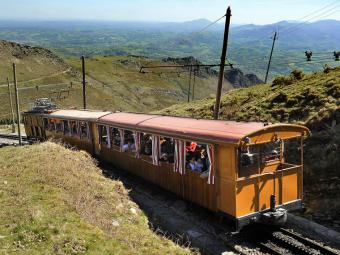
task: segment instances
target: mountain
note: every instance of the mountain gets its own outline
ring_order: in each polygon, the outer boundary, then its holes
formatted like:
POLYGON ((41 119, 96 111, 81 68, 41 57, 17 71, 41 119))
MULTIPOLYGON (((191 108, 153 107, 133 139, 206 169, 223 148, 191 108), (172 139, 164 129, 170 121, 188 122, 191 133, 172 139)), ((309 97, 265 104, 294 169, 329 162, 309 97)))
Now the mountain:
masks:
MULTIPOLYGON (((305 141, 304 154, 304 178, 305 200, 307 207, 305 216, 324 224, 334 227, 333 221, 338 218, 340 211, 340 203, 335 201, 340 201, 340 177, 340 92, 340 67, 333 69, 328 68, 323 72, 306 75, 296 71, 289 76, 276 78, 272 84, 264 84, 242 89, 233 90, 223 95, 221 103, 220 118, 226 120, 247 121, 280 122, 306 125, 312 131, 312 136, 305 141), (329 210, 324 210, 325 206, 329 210)), ((210 98, 189 103, 179 104, 165 109, 156 113, 167 115, 186 116, 197 118, 212 118, 215 100, 210 98)))
MULTIPOLYGON (((155 59, 145 57, 129 55, 130 56, 107 56, 86 58, 87 90, 87 106, 92 109, 148 112, 152 110, 158 110, 180 102, 187 101, 188 97, 189 76, 187 68, 170 68, 140 71, 141 66, 152 66, 168 64, 175 65, 175 63, 170 63, 155 59)), ((16 63, 19 91, 20 107, 22 111, 28 110, 35 99, 44 97, 53 98, 59 107, 66 108, 82 108, 82 91, 81 62, 79 58, 75 57, 62 58, 48 50, 40 47, 36 47, 5 41, 0 41, 0 119, 10 119, 10 110, 6 78, 9 77, 11 83, 13 81, 12 68, 12 63, 16 63)), ((195 78, 195 87, 194 99, 201 99, 215 93, 217 81, 216 75, 201 71, 195 78)), ((224 85, 224 92, 234 87, 226 81, 224 85)), ((190 101, 194 97, 191 92, 190 101)))
POLYGON ((26 45, 22 45, 17 43, 0 40, 0 61, 1 59, 0 68, 0 83, 2 84, 6 83, 6 76, 12 79, 12 63, 16 63, 17 67, 19 71, 19 81, 24 80, 28 81, 40 77, 49 76, 53 76, 61 81, 65 78, 69 77, 70 70, 70 66, 65 63, 64 60, 55 54, 48 50, 40 47, 33 47, 26 45))
MULTIPOLYGON (((205 63, 216 63, 220 61, 224 24, 219 22, 203 31, 200 30, 212 22, 204 19, 180 23, 170 22, 145 22, 81 21, 62 21, 38 22, 0 21, 0 38, 4 39, 48 48, 57 53, 64 56, 79 56, 84 54, 89 56, 104 55, 141 55, 159 59, 167 57, 183 57, 194 56, 205 63)), ((339 49, 340 29, 340 21, 334 20, 324 20, 311 23, 299 23, 292 21, 284 21, 273 24, 263 25, 232 25, 228 50, 228 59, 234 63, 236 67, 247 73, 254 73, 263 80, 266 71, 272 40, 273 31, 278 30, 279 32, 271 66, 270 79, 281 74, 288 74, 294 69, 302 69, 309 72, 321 70, 324 64, 335 65, 332 52, 339 49), (313 62, 306 62, 304 53, 307 49, 314 52, 313 62)))

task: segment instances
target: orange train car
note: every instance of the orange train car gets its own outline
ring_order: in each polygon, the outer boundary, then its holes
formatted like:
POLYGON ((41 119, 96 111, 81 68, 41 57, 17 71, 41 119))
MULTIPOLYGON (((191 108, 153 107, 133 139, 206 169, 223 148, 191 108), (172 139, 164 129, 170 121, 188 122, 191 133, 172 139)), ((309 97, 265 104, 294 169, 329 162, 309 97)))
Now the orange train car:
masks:
POLYGON ((116 112, 118 113, 69 110, 55 110, 41 113, 31 112, 24 113, 24 122, 27 135, 41 139, 59 138, 104 160, 123 170, 128 171, 205 208, 223 215, 232 221, 237 230, 252 222, 266 222, 272 224, 285 222, 287 211, 300 208, 303 195, 303 138, 311 134, 306 127, 297 125, 208 120, 143 114, 116 112))

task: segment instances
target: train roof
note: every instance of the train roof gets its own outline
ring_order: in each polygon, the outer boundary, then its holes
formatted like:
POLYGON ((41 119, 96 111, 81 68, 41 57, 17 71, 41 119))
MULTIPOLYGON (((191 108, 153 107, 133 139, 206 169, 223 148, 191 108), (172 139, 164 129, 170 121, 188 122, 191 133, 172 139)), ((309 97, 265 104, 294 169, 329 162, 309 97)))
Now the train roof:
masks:
POLYGON ((111 113, 111 112, 96 111, 82 110, 57 110, 47 115, 50 117, 55 118, 68 119, 75 120, 94 121, 98 120, 99 118, 111 113))
POLYGON ((259 122, 239 122, 233 121, 213 120, 176 117, 156 115, 129 113, 120 112, 108 114, 99 118, 99 122, 119 127, 153 133, 167 135, 176 137, 201 141, 206 141, 220 143, 227 143, 238 144, 241 140, 250 135, 255 135, 266 130, 271 132, 276 130, 289 129, 294 131, 296 136, 296 134, 309 135, 309 131, 306 127, 286 124, 279 124, 269 125, 259 122))

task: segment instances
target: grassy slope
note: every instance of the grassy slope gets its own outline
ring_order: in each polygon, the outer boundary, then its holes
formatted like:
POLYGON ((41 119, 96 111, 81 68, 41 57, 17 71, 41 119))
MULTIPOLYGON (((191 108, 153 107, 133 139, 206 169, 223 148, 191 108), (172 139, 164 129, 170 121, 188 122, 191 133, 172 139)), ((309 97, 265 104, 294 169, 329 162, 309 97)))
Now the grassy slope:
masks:
MULTIPOLYGON (((306 76, 301 80, 297 80, 290 85, 273 86, 266 84, 244 89, 237 89, 223 95, 221 106, 221 118, 233 120, 281 122, 305 124, 312 130, 312 136, 306 140, 305 155, 305 194, 311 214, 323 223, 333 225, 332 219, 337 218, 340 212, 340 199, 339 195, 340 187, 340 102, 340 67, 328 73, 318 73, 306 76), (325 207, 330 209, 325 211, 325 207), (327 219, 325 221, 319 219, 327 219)), ((214 99, 210 98, 187 104, 178 104, 157 113, 171 115, 188 116, 206 118, 212 118, 214 99)))
MULTIPOLYGON (((139 72, 141 66, 147 66, 164 65, 164 62, 153 59, 122 56, 116 56, 100 57, 96 57, 87 59, 87 72, 90 82, 99 86, 99 88, 106 91, 113 96, 112 100, 108 100, 104 107, 107 109, 116 109, 128 111, 143 111, 145 112, 157 109, 161 109, 176 103, 186 101, 189 77, 188 72, 183 73, 183 69, 172 69, 174 68, 155 70, 148 70, 143 74, 139 72), (182 73, 173 73, 177 71, 182 73)), ((216 77, 196 77, 196 89, 195 98, 201 99, 214 93, 217 82, 216 77)), ((66 61, 80 71, 80 63, 76 58, 71 58, 66 61)), ((230 84, 226 88, 231 89, 230 84)))
POLYGON ((80 253, 93 254, 190 254, 190 250, 181 248, 170 241, 153 233, 148 226, 148 220, 141 210, 129 198, 128 193, 120 182, 109 180, 103 177, 90 156, 84 152, 71 151, 57 144, 47 142, 42 144, 18 148, 14 147, 2 148, 0 154, 0 254, 76 254, 80 253))
MULTIPOLYGON (((174 69, 162 70, 169 73, 149 73, 143 74, 139 73, 140 65, 155 65, 163 63, 157 60, 123 56, 119 57, 95 57, 86 60, 88 86, 87 90, 88 108, 102 110, 117 110, 145 112, 162 109, 176 103, 187 101, 187 90, 189 77, 188 73, 173 73, 174 69)), ((14 61, 17 65, 17 74, 19 86, 20 107, 22 111, 29 109, 35 98, 48 97, 57 97, 53 93, 70 87, 70 82, 73 82, 73 86, 70 90, 70 94, 64 93, 65 99, 56 99, 57 105, 62 108, 82 107, 82 94, 80 60, 76 58, 62 59, 43 48, 31 48, 21 45, 0 41, 0 120, 9 118, 10 109, 6 83, 7 75, 13 81, 11 65, 14 61), (49 84, 60 84, 53 86, 43 86, 49 84)), ((204 98, 214 93, 217 82, 216 77, 201 77, 196 79, 196 98, 204 98)), ((182 69, 174 71, 185 71, 182 69)))

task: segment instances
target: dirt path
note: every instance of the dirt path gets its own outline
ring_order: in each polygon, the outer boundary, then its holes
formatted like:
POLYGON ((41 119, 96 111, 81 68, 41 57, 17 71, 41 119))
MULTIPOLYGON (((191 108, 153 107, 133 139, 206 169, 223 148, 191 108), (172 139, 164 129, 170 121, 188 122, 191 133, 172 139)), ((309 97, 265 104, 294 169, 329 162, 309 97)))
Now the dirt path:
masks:
MULTIPOLYGON (((59 72, 54 73, 49 75, 38 77, 40 78, 29 79, 31 80, 18 81, 18 83, 32 82, 41 80, 45 78, 49 78, 57 76, 68 73, 73 69, 71 67, 66 70, 59 72)), ((8 86, 7 82, 6 84, 0 84, 0 88, 2 87, 6 87, 8 86)))

